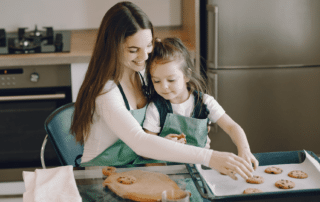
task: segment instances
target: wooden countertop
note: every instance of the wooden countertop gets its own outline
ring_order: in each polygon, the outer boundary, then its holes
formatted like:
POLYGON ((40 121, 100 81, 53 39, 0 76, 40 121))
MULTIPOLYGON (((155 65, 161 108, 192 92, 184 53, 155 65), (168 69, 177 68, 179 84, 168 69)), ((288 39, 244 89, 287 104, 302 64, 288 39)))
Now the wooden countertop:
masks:
MULTIPOLYGON (((97 33, 97 29, 92 30, 73 30, 71 33, 71 48, 70 53, 53 53, 27 54, 5 55, 0 55, 0 67, 16 66, 37 65, 47 65, 60 64, 83 63, 89 63, 93 49, 97 33)), ((190 51, 191 55, 195 54, 194 53, 195 47, 194 41, 188 33, 187 31, 177 28, 155 28, 155 37, 163 38, 168 37, 179 37, 185 44, 190 51)))

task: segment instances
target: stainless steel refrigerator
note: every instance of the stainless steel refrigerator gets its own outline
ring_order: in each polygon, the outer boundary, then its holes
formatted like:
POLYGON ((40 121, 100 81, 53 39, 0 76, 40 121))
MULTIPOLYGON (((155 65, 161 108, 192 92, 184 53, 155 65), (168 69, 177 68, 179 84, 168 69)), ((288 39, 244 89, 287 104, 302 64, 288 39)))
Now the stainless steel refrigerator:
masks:
MULTIPOLYGON (((218 101, 226 111, 226 113, 242 127, 246 133, 252 152, 263 152, 288 151, 306 149, 320 155, 320 5, 320 0, 199 0, 199 13, 197 24, 199 45, 196 51, 200 56, 202 63, 201 71, 207 78, 211 93, 218 101)), ((237 153, 237 149, 227 134, 220 128, 213 124, 209 137, 212 139, 211 148, 223 151, 229 151, 237 153)))

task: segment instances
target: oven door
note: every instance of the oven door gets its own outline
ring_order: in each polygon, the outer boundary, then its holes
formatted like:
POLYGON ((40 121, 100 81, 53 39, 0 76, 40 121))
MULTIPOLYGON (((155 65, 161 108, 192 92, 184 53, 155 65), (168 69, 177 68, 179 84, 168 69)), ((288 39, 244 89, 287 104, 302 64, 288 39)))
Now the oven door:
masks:
MULTIPOLYGON (((1 139, 0 144, 0 168, 10 168, 33 167, 41 167, 40 154, 41 147, 46 133, 44 127, 44 123, 47 117, 57 108, 72 101, 71 96, 71 86, 65 87, 37 88, 0 90, 0 135, 1 139)), ((60 163, 50 142, 48 140, 45 151, 45 161, 47 166, 60 166, 60 163)))

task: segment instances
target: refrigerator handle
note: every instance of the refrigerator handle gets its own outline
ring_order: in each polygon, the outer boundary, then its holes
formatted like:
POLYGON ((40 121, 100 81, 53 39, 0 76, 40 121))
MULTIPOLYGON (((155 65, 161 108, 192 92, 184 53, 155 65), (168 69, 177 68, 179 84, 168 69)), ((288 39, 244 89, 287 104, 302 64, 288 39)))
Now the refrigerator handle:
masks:
POLYGON ((208 33, 207 40, 208 44, 207 61, 207 67, 213 69, 217 69, 218 67, 218 6, 214 6, 210 4, 209 3, 206 7, 206 8, 208 12, 208 33))
MULTIPOLYGON (((218 74, 216 73, 208 73, 208 80, 209 94, 213 96, 214 98, 214 99, 218 101, 218 74)), ((211 128, 210 132, 213 133, 218 133, 218 124, 216 123, 212 123, 210 124, 211 128)))

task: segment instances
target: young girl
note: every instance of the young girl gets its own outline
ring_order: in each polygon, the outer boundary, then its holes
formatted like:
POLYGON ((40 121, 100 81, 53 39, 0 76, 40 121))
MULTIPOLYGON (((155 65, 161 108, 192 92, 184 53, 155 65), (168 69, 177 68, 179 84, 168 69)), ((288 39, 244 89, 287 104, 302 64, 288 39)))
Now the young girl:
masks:
POLYGON ((189 54, 186 48, 179 38, 167 38, 162 41, 157 38, 154 45, 154 50, 147 65, 148 82, 150 90, 150 98, 152 102, 148 105, 143 127, 147 133, 161 136, 169 139, 173 137, 175 141, 184 142, 184 137, 187 144, 202 147, 210 147, 208 144, 208 133, 207 126, 208 120, 218 124, 232 139, 238 149, 238 155, 246 160, 249 164, 253 163, 255 168, 258 166, 258 162, 251 152, 243 129, 226 114, 224 110, 212 96, 205 94, 205 84, 202 78, 196 74, 189 54), (177 136, 173 134, 181 134, 183 135, 177 136))

